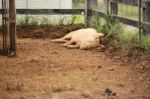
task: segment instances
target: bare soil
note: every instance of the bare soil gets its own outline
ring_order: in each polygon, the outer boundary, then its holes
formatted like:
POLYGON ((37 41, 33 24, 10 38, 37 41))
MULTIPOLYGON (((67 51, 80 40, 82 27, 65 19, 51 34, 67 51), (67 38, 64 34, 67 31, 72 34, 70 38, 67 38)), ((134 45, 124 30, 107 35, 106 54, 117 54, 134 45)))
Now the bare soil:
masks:
POLYGON ((116 54, 114 54, 110 51, 101 51, 100 49, 88 50, 85 51, 76 49, 70 49, 64 48, 61 44, 57 44, 50 42, 50 38, 54 38, 63 36, 68 32, 82 27, 77 27, 69 28, 65 27, 57 28, 55 27, 47 29, 37 28, 28 28, 21 30, 20 28, 18 31, 18 54, 16 58, 11 58, 0 56, 0 99, 150 99, 150 62, 149 58, 143 56, 133 57, 135 58, 126 57, 116 54))

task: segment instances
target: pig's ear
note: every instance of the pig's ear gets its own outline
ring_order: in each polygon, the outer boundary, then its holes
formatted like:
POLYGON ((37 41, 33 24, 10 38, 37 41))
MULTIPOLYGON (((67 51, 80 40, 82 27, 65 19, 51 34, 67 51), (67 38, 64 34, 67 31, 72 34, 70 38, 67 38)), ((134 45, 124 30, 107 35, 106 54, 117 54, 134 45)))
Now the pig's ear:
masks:
POLYGON ((99 34, 94 35, 95 39, 99 38, 104 36, 105 35, 101 33, 97 33, 99 34))

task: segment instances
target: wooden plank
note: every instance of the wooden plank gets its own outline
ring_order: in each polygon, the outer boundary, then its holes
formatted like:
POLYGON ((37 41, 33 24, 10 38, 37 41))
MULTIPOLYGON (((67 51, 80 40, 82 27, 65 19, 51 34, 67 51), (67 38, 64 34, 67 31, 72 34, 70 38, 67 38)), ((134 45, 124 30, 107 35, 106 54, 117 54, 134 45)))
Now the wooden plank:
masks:
MULTIPOLYGON (((139 25, 138 24, 139 22, 136 20, 131 19, 119 16, 115 15, 113 15, 118 21, 127 25, 132 25, 130 26, 138 27, 139 25)), ((99 10, 93 10, 92 12, 97 14, 101 17, 105 17, 106 15, 106 13, 102 12, 97 11, 99 10)), ((150 22, 141 22, 142 25, 145 26, 149 26, 150 28, 150 22)))
POLYGON ((118 15, 118 3, 111 2, 110 5, 111 10, 111 14, 118 15))
MULTIPOLYGON (((41 14, 48 15, 61 14, 82 14, 84 11, 84 9, 16 9, 16 13, 19 14, 29 14, 36 15, 41 14)), ((0 14, 2 14, 2 9, 0 9, 0 14)))
POLYGON ((110 2, 116 3, 120 3, 132 5, 137 6, 138 4, 138 0, 110 0, 110 2))
POLYGON ((150 0, 142 0, 142 7, 148 9, 150 9, 150 0))
MULTIPOLYGON (((143 8, 142 10, 143 14, 142 12, 143 16, 142 19, 143 17, 143 22, 149 22, 150 24, 150 9, 146 8, 143 8)), ((148 34, 150 34, 150 26, 146 25, 144 26, 143 27, 143 33, 148 34)), ((144 0, 144 2, 146 6, 150 6, 150 1, 148 0, 144 0)))
POLYGON ((80 14, 85 11, 83 10, 85 9, 17 9, 17 14, 35 14, 33 15, 38 14, 43 14, 47 15, 54 14, 80 14))
MULTIPOLYGON (((126 18, 115 15, 113 15, 118 21, 123 23, 129 25, 133 26, 138 27, 138 21, 126 18)), ((104 17, 106 16, 106 14, 102 12, 96 11, 98 10, 93 10, 93 12, 98 14, 99 16, 104 17)))
POLYGON ((84 5, 85 3, 84 8, 85 6, 84 10, 85 14, 84 12, 84 17, 85 27, 89 26, 88 25, 88 20, 87 22, 88 18, 88 11, 89 5, 88 7, 89 3, 89 0, 85 0, 84 5))
MULTIPOLYGON (((121 3, 135 6, 138 6, 139 0, 110 0, 110 2, 115 3, 121 3)), ((142 2, 141 7, 145 8, 150 9, 150 4, 147 2, 150 2, 150 0, 142 0, 142 2)))
MULTIPOLYGON (((15 13, 20 14, 32 14, 36 15, 41 14, 49 15, 58 14, 80 14, 84 12, 84 9, 19 9, 15 10, 18 11, 15 13)), ((1 14, 1 10, 0 12, 1 14)))

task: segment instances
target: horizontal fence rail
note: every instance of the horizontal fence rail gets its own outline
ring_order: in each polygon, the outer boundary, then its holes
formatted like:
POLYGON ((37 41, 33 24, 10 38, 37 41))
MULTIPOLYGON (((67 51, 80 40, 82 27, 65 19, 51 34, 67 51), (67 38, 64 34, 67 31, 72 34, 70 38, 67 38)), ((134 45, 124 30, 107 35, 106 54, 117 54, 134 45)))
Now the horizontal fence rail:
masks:
MULTIPOLYGON (((16 12, 18 14, 31 14, 35 15, 42 14, 47 15, 60 14, 82 14, 84 11, 84 9, 17 9, 16 12)), ((0 9, 0 13, 1 15, 3 11, 1 10, 3 9, 0 9)))
MULTIPOLYGON (((138 28, 142 26, 143 28, 149 30, 146 32, 150 32, 150 0, 118 0, 104 0, 106 3, 105 7, 107 8, 106 10, 108 11, 104 12, 100 12, 97 8, 96 10, 97 6, 98 0, 85 0, 85 8, 83 9, 28 9, 30 8, 24 9, 16 9, 16 13, 18 14, 39 15, 41 14, 46 15, 51 15, 64 14, 62 15, 69 14, 84 14, 85 16, 85 24, 87 24, 89 20, 88 18, 94 13, 96 13, 100 16, 103 17, 109 12, 110 15, 114 16, 118 21, 123 23, 127 25, 132 25, 130 26, 138 27, 138 28), (139 20, 136 20, 128 18, 121 16, 118 15, 118 9, 119 11, 118 4, 125 4, 134 6, 139 7, 138 12, 139 10, 139 20)), ((0 8, 0 14, 4 13, 3 12, 2 8, 1 10, 0 8)))

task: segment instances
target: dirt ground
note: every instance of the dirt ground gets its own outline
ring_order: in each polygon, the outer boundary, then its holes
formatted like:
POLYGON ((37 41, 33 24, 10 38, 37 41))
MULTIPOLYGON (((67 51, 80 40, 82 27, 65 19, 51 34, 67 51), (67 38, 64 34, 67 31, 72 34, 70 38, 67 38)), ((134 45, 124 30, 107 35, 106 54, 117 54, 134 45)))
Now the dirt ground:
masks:
MULTIPOLYGON (((34 36, 29 38, 29 36, 25 36, 20 34, 18 41, 18 54, 16 58, 11 58, 0 56, 0 99, 150 99, 150 64, 149 59, 144 57, 140 58, 130 59, 132 58, 122 58, 118 55, 115 55, 108 51, 102 52, 100 49, 88 50, 85 51, 76 49, 70 49, 64 48, 61 44, 57 44, 50 42, 50 38, 47 36, 47 37, 34 36)), ((59 33, 56 37, 62 36, 66 32, 56 32, 59 33)), ((40 31, 45 31, 43 30, 33 29, 29 32, 37 30, 40 31)), ((21 30, 18 30, 18 33, 21 33, 21 30)), ((50 37, 55 38, 55 34, 54 37, 50 37)))

